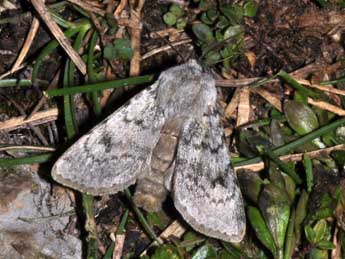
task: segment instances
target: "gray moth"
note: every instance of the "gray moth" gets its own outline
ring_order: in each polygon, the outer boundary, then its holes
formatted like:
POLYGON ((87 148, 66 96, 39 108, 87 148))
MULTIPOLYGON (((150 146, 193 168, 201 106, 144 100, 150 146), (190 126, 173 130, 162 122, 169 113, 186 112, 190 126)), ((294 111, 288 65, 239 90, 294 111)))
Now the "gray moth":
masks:
POLYGON ((134 203, 148 211, 159 211, 169 191, 176 208, 188 224, 203 234, 230 242, 240 242, 243 238, 246 227, 244 207, 236 176, 231 167, 229 151, 226 144, 220 115, 221 110, 217 102, 217 93, 213 77, 202 69, 196 61, 192 60, 187 63, 169 69, 162 73, 156 82, 141 92, 82 137, 59 158, 52 169, 52 177, 61 184, 92 195, 102 195, 116 193, 131 185, 137 183, 134 203))

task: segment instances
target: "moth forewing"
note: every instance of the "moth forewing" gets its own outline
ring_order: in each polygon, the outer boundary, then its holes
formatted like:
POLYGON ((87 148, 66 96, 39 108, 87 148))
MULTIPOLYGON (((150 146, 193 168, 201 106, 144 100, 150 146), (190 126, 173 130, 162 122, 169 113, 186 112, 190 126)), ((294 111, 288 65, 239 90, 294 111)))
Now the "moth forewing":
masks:
POLYGON ((151 153, 159 138, 161 129, 164 123, 163 117, 158 111, 156 100, 157 88, 160 86, 156 83, 134 97, 126 104, 120 108, 82 137, 63 154, 57 161, 53 167, 52 172, 52 177, 58 182, 64 185, 80 191, 94 195, 100 195, 116 193, 135 183, 137 178, 141 175, 146 172, 150 165, 151 153))
POLYGON ((210 111, 199 119, 190 119, 186 122, 180 135, 180 139, 175 162, 175 169, 172 182, 174 204, 185 220, 195 229, 203 234, 230 242, 240 242, 243 238, 246 228, 244 207, 242 198, 235 174, 234 174, 230 164, 230 156, 225 141, 223 129, 218 113, 215 109, 215 107, 211 107, 210 111))

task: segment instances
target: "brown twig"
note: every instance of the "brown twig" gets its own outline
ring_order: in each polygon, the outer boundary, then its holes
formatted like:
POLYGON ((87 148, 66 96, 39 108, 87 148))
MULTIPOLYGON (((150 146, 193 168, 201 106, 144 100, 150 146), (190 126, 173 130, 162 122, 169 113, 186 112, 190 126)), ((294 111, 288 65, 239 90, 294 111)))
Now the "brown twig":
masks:
MULTIPOLYGON (((341 150, 345 150, 345 144, 340 144, 335 146, 327 148, 312 151, 304 153, 292 154, 281 156, 280 157, 281 160, 287 162, 300 161, 302 160, 304 155, 308 155, 311 159, 314 159, 320 156, 331 153, 333 151, 341 150)), ((259 171, 263 169, 264 169, 264 162, 260 162, 258 163, 252 164, 235 167, 235 171, 237 171, 241 169, 246 169, 254 171, 259 171)))
POLYGON ((19 66, 15 69, 12 69, 8 71, 1 75, 0 76, 0 80, 10 75, 15 72, 16 72, 21 69, 25 67, 26 65, 25 63, 19 66))
POLYGON ((345 110, 339 107, 323 101, 318 101, 311 99, 313 98, 308 97, 308 103, 323 110, 329 111, 336 114, 340 116, 345 116, 345 110))
POLYGON ((225 114, 225 118, 230 118, 231 116, 234 112, 238 106, 239 102, 239 99, 240 89, 236 89, 230 102, 225 109, 224 116, 225 114))
POLYGON ((133 52, 133 56, 130 63, 130 73, 129 71, 130 76, 138 76, 140 73, 140 68, 141 54, 140 50, 141 44, 141 34, 142 28, 140 20, 141 20, 141 13, 145 0, 138 0, 138 3, 136 4, 137 1, 133 0, 130 0, 130 4, 131 8, 130 13, 130 17, 132 21, 132 24, 135 24, 136 26, 131 28, 131 45, 133 52))
POLYGON ((121 259, 122 257, 123 250, 125 238, 127 236, 124 234, 117 234, 115 237, 115 246, 113 252, 113 254, 112 258, 115 259, 121 259))
POLYGON ((238 112, 237 116, 236 127, 238 127, 249 122, 250 114, 250 92, 248 88, 242 88, 239 94, 238 112))
POLYGON ((27 116, 21 116, 13 118, 0 122, 0 131, 11 131, 20 128, 25 128, 28 123, 32 125, 38 125, 52 121, 57 120, 58 114, 58 110, 57 108, 53 108, 45 111, 39 112, 38 112, 31 117, 31 118, 26 120, 25 117, 27 116))
MULTIPOLYGON (((31 112, 27 117, 26 120, 30 119, 46 102, 47 100, 47 98, 44 94, 39 101, 31 112)), ((52 81, 49 85, 47 89, 48 90, 54 89, 57 86, 60 74, 60 69, 55 75, 52 81)))
MULTIPOLYGON (((42 133, 41 130, 30 123, 27 124, 27 125, 35 134, 38 138, 44 145, 48 145, 48 142, 42 133)), ((26 116, 26 113, 24 109, 21 105, 11 98, 5 95, 1 95, 5 98, 11 102, 13 106, 15 106, 18 111, 19 111, 22 116, 26 116)))
POLYGON ((83 75, 86 75, 86 66, 79 54, 75 51, 71 45, 70 41, 67 39, 62 31, 56 23, 52 18, 46 6, 45 5, 43 0, 31 0, 31 2, 34 7, 48 27, 53 35, 63 48, 76 66, 80 71, 83 75))
POLYGON ((96 7, 97 6, 91 5, 88 1, 74 0, 67 0, 71 3, 76 5, 89 12, 99 14, 97 15, 103 16, 105 15, 105 11, 96 7))
POLYGON ((56 149, 52 147, 42 146, 38 146, 22 145, 16 146, 18 145, 0 145, 0 151, 18 150, 22 150, 26 149, 28 150, 39 151, 39 152, 43 151, 47 151, 51 152, 56 150, 56 149))
MULTIPOLYGON (((172 236, 179 238, 185 233, 186 229, 186 227, 182 225, 179 221, 175 220, 159 235, 158 242, 159 240, 162 244, 163 242, 163 240, 167 239, 172 236)), ((157 241, 154 241, 139 255, 142 256, 146 254, 148 249, 155 245, 157 245, 157 241)))
POLYGON ((263 88, 251 88, 250 91, 260 95, 263 98, 271 104, 278 110, 281 112, 282 112, 282 110, 281 97, 271 93, 263 88))
POLYGON ((21 49, 20 54, 19 54, 15 63, 10 71, 12 73, 13 73, 20 67, 30 48, 37 33, 39 26, 39 21, 35 16, 32 20, 31 27, 29 32, 26 38, 23 46, 21 49))
POLYGON ((122 12, 127 5, 128 1, 129 0, 121 0, 120 4, 119 4, 114 12, 114 14, 115 18, 119 18, 122 12))
POLYGON ((152 50, 144 54, 141 58, 141 60, 144 60, 148 58, 161 52, 166 51, 172 49, 172 46, 177 46, 185 44, 192 42, 192 39, 185 39, 178 42, 171 43, 170 45, 166 45, 152 50))

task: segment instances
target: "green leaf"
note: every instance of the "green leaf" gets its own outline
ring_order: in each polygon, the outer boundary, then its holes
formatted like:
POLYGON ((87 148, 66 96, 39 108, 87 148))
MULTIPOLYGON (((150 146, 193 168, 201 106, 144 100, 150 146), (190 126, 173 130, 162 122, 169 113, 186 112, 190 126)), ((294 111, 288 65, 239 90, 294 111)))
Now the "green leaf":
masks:
POLYGON ((187 252, 191 251, 193 249, 198 245, 203 242, 204 242, 205 238, 201 235, 193 231, 189 231, 183 235, 183 241, 181 244, 181 247, 183 242, 183 245, 183 246, 187 252))
POLYGON ((162 230, 163 229, 167 226, 167 219, 165 215, 161 212, 151 212, 147 213, 147 220, 151 226, 156 226, 160 229, 162 230))
POLYGON ((184 14, 184 10, 179 6, 180 5, 172 4, 169 9, 170 13, 172 13, 177 19, 182 17, 184 14))
POLYGON ((309 243, 313 244, 314 243, 315 233, 313 229, 310 225, 306 225, 304 229, 306 237, 309 243))
POLYGON ((201 22, 208 25, 212 25, 213 23, 213 21, 208 18, 210 17, 208 17, 206 12, 203 12, 200 17, 201 22))
POLYGON ((169 12, 163 15, 163 20, 168 26, 172 26, 176 23, 177 19, 177 18, 173 13, 169 12))
POLYGON ((104 58, 108 60, 114 60, 116 57, 116 52, 114 47, 113 44, 108 44, 104 47, 103 54, 104 58))
POLYGON ((314 234, 313 244, 317 244, 318 243, 324 239, 327 233, 328 228, 327 227, 327 223, 325 219, 321 219, 314 225, 313 229, 315 236, 314 234))
POLYGON ((290 203, 289 198, 285 190, 278 187, 273 184, 269 184, 264 187, 259 198, 259 204, 260 210, 264 218, 267 225, 270 230, 276 245, 279 255, 283 251, 285 236, 289 221, 290 215, 290 203))
POLYGON ((193 32, 196 36, 201 42, 210 43, 213 41, 214 41, 214 39, 212 31, 210 27, 206 25, 201 23, 196 23, 198 24, 194 24, 192 27, 193 32))
POLYGON ((223 246, 227 252, 230 256, 231 259, 246 259, 250 257, 245 253, 244 249, 242 249, 239 247, 237 247, 233 244, 222 241, 223 242, 221 242, 223 246))
POLYGON ((250 170, 242 170, 236 175, 238 175, 238 179, 242 192, 247 198, 255 203, 259 202, 258 201, 259 195, 261 191, 264 184, 263 180, 260 177, 258 173, 250 170))
POLYGON ((243 18, 243 9, 241 6, 234 4, 232 5, 228 4, 221 7, 220 8, 221 12, 229 19, 232 25, 240 24, 242 22, 243 18))
POLYGON ((216 251, 214 247, 208 244, 205 244, 197 249, 193 254, 192 258, 190 259, 204 259, 212 257, 216 257, 217 255, 216 251))
POLYGON ((306 176, 307 191, 310 192, 311 192, 313 185, 313 172, 312 161, 308 155, 304 155, 303 158, 303 163, 305 168, 306 176))
POLYGON ((285 245, 284 250, 284 259, 290 259, 292 256, 294 249, 296 245, 296 241, 294 233, 295 219, 295 210, 292 210, 286 235, 285 245))
POLYGON ((313 131, 319 127, 318 119, 316 115, 312 109, 307 105, 303 103, 292 100, 289 100, 284 103, 284 109, 285 115, 290 126, 292 128, 300 135, 304 135, 313 131))
POLYGON ((164 259, 168 258, 173 259, 182 259, 179 254, 177 248, 172 245, 166 244, 165 244, 158 247, 157 248, 154 253, 151 259, 164 259))
POLYGON ((296 184, 292 177, 284 173, 282 173, 282 175, 284 179, 285 183, 285 187, 286 191, 289 196, 291 202, 293 202, 295 198, 296 194, 296 184))
POLYGON ((308 256, 309 259, 322 259, 329 258, 328 255, 328 251, 326 250, 322 250, 317 248, 313 248, 308 256))
POLYGON ((243 8, 244 8, 244 16, 250 17, 254 17, 256 15, 258 7, 256 3, 252 0, 248 0, 250 1, 246 1, 243 8))
POLYGON ((213 8, 211 9, 206 12, 207 16, 209 19, 209 20, 213 22, 216 21, 217 17, 218 19, 218 13, 217 9, 213 8))
POLYGON ((177 20, 176 24, 176 28, 179 29, 183 29, 185 28, 187 24, 187 20, 185 18, 181 18, 177 20))
POLYGON ((217 42, 222 42, 224 40, 223 35, 223 33, 219 30, 218 29, 215 33, 215 37, 217 42))
POLYGON ((212 65, 218 63, 221 59, 221 54, 220 56, 219 52, 214 51, 210 51, 206 56, 205 59, 205 63, 209 65, 212 65))
POLYGON ((201 11, 205 11, 210 9, 215 6, 215 1, 211 0, 200 0, 199 4, 199 8, 201 11))
POLYGON ((281 70, 278 74, 277 72, 277 76, 286 83, 288 84, 295 89, 300 96, 302 102, 306 104, 307 102, 307 97, 310 96, 308 97, 318 98, 318 94, 312 90, 309 89, 305 87, 299 83, 292 77, 287 73, 285 71, 281 70))
POLYGON ((250 222, 255 232, 257 237, 265 247, 266 247, 271 251, 272 255, 276 255, 276 248, 275 243, 271 234, 271 233, 266 224, 265 221, 260 212, 257 208, 252 206, 248 206, 247 210, 247 214, 250 222))
POLYGON ((300 240, 301 234, 301 226, 306 216, 307 212, 307 208, 309 196, 309 195, 303 188, 303 190, 298 201, 296 209, 295 226, 295 230, 296 244, 298 245, 300 240))
POLYGON ((222 29, 223 29, 229 26, 230 24, 229 20, 224 16, 220 16, 216 25, 217 28, 222 29))
POLYGON ((116 39, 114 42, 114 50, 115 48, 117 58, 124 60, 130 60, 133 56, 133 51, 131 47, 131 43, 129 39, 116 39))
POLYGON ((228 27, 224 33, 224 39, 227 39, 235 37, 243 33, 244 30, 242 26, 240 25, 235 25, 228 27))
POLYGON ((318 241, 317 246, 318 248, 327 250, 331 250, 336 248, 334 244, 332 242, 325 240, 323 240, 319 242, 318 241))

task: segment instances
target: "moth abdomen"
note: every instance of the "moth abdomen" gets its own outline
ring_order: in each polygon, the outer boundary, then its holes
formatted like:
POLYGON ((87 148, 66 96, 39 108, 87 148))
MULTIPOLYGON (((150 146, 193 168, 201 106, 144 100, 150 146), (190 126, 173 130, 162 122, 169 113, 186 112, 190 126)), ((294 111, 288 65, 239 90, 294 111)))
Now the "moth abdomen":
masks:
POLYGON ((142 178, 138 178, 134 200, 135 204, 139 207, 141 207, 148 211, 158 211, 160 210, 168 192, 165 186, 166 175, 169 174, 169 170, 173 170, 172 165, 175 158, 177 145, 178 145, 178 137, 180 130, 182 120, 177 118, 177 119, 168 120, 164 125, 161 131, 160 137, 152 153, 150 169, 149 173, 142 178))

